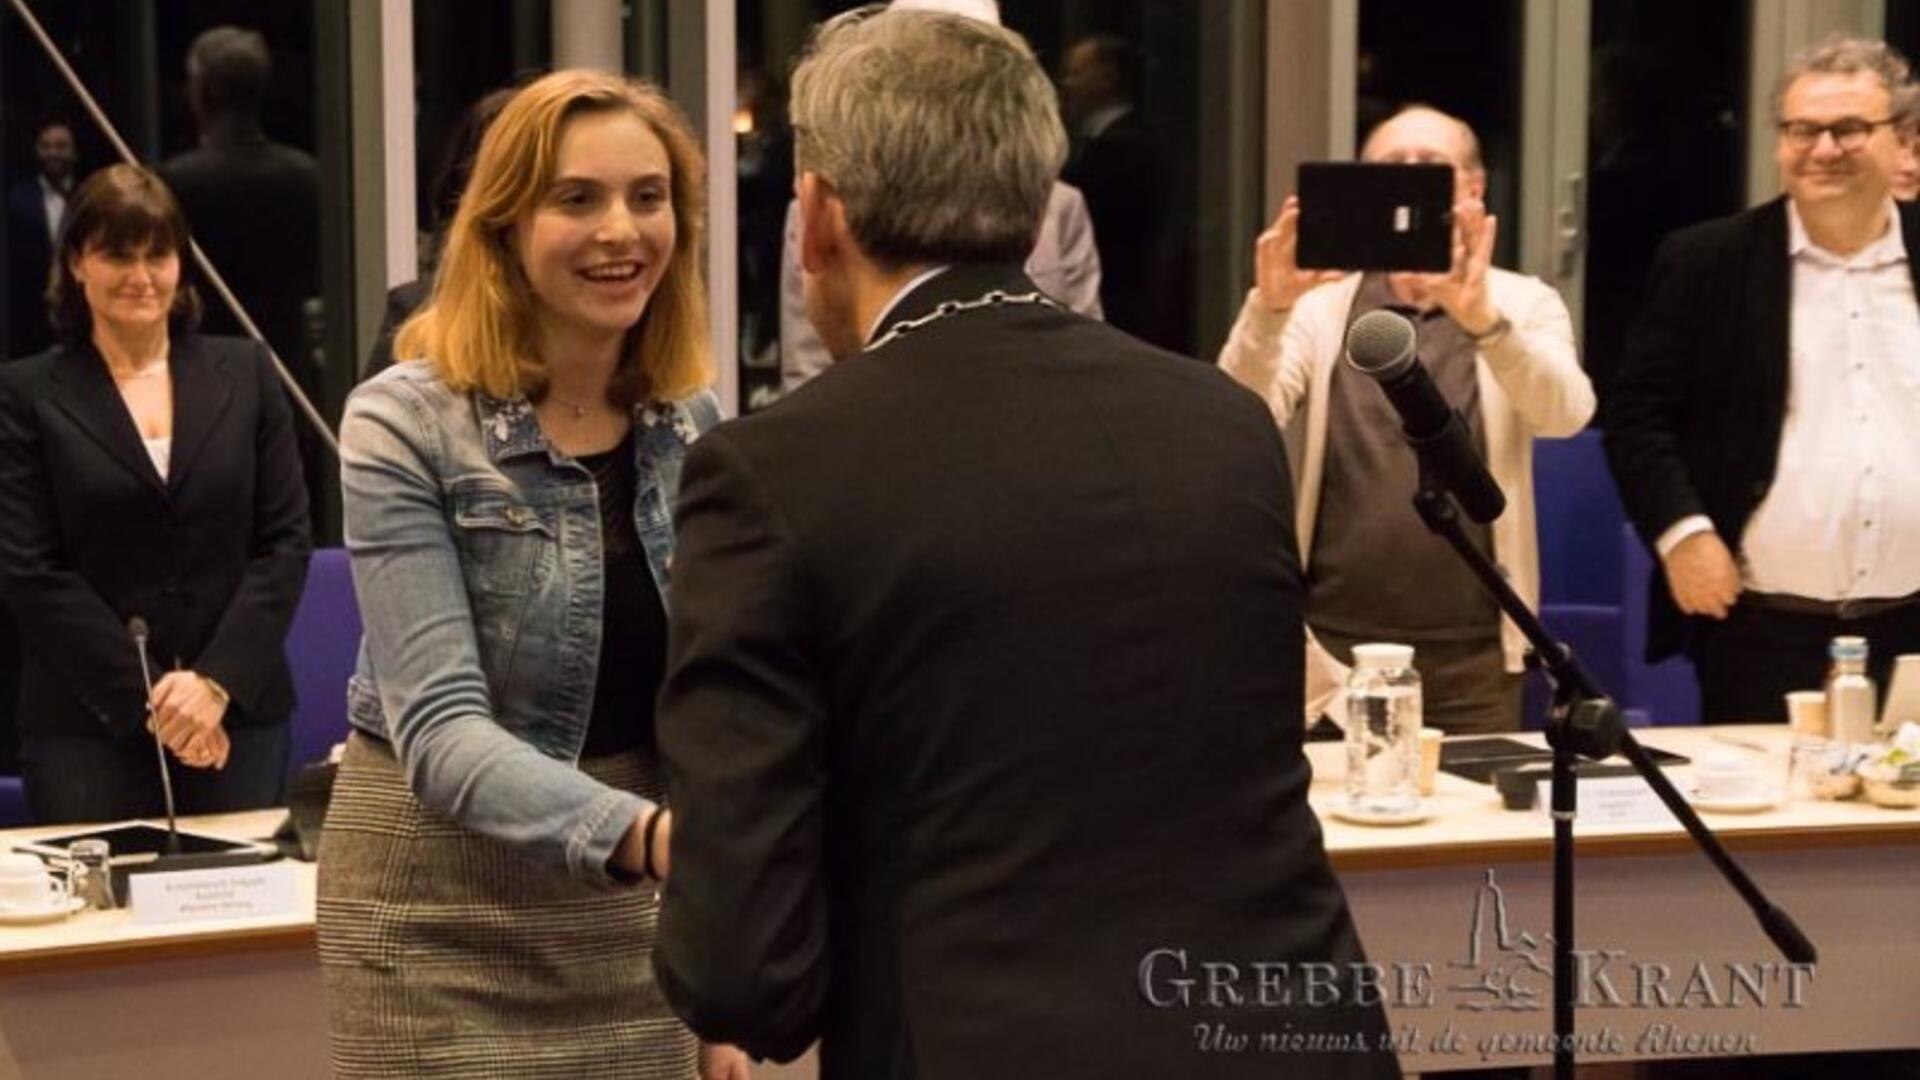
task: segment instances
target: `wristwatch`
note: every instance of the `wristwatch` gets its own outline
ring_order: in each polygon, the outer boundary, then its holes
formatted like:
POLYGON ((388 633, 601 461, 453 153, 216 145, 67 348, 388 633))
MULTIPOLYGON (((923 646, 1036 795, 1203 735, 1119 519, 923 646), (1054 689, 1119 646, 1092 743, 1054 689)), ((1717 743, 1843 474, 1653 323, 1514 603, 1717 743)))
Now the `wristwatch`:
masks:
POLYGON ((1469 339, 1475 346, 1486 346, 1498 340, 1511 331, 1512 325, 1504 313, 1498 313, 1495 321, 1491 327, 1479 334, 1467 333, 1469 339))

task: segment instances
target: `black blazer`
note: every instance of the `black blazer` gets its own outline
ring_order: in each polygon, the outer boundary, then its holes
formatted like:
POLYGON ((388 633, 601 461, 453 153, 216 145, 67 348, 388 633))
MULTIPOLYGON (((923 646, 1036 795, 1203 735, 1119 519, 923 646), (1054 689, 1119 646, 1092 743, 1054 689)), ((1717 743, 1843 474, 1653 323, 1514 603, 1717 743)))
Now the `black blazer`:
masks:
POLYGON ((295 704, 283 641, 302 589, 310 546, 306 495, 295 448, 291 412, 264 350, 249 341, 186 335, 173 341, 171 357, 175 413, 170 475, 162 482, 95 347, 63 348, 0 368, 0 597, 19 622, 24 649, 18 726, 23 735, 138 734, 145 716, 145 691, 126 620, 137 614, 149 623, 155 676, 177 665, 211 676, 232 694, 228 725, 284 722, 295 704))
MULTIPOLYGON (((683 476, 671 602, 672 638, 658 728, 676 816, 656 964, 668 1000, 700 1035, 785 1060, 820 1036, 823 1078, 1267 1075, 1276 1064, 1258 1054, 1198 1054, 1192 1029, 1202 1015, 1255 1030, 1385 1029, 1378 1011, 1154 1007, 1139 986, 1139 966, 1156 948, 1183 950, 1192 976, 1202 960, 1357 961, 1361 949, 1308 802, 1302 741, 1302 591, 1285 454, 1266 406, 1211 367, 1183 361, 1068 311, 1023 306, 965 312, 836 366, 765 412, 714 429, 691 448, 683 476)), ((918 317, 945 300, 1035 288, 1014 268, 955 267, 907 296, 892 318, 918 317)), ((1398 1075, 1391 1057, 1287 1055, 1302 1076, 1398 1075)), ((1155 996, 1170 994, 1171 958, 1156 968, 1155 996)))
MULTIPOLYGON (((1791 293, 1788 214, 1784 197, 1748 211, 1678 231, 1664 241, 1654 259, 1641 312, 1629 333, 1624 360, 1607 406, 1606 449, 1627 512, 1649 548, 1666 529, 1688 515, 1704 513, 1737 556, 1747 522, 1768 491, 1775 475, 1788 394, 1791 293)), ((1690 621, 1678 612, 1657 559, 1650 586, 1648 659, 1661 659, 1691 645, 1690 621)), ((1920 209, 1902 204, 1898 219, 1907 250, 1920 253, 1920 209)))

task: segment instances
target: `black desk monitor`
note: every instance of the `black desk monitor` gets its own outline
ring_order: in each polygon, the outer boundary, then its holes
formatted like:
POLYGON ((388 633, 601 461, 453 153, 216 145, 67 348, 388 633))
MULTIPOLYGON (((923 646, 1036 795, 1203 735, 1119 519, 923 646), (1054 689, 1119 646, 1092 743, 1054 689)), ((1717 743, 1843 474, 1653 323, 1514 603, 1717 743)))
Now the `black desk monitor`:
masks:
POLYGON ((1306 163, 1299 167, 1297 188, 1300 204, 1297 258, 1300 267, 1311 269, 1440 272, 1451 268, 1454 169, 1437 164, 1306 163))

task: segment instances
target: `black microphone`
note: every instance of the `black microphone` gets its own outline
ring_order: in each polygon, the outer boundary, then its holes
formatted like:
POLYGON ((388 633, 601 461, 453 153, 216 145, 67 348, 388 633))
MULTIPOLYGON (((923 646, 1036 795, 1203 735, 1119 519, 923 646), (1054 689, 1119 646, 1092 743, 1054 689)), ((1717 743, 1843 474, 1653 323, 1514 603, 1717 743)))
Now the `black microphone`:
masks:
MULTIPOLYGON (((178 852, 180 848, 174 797, 164 746, 156 727, 153 732, 159 775, 161 780, 168 825, 167 847, 169 852, 178 852)), ((147 646, 149 634, 148 625, 142 617, 135 615, 128 619, 127 628, 137 648, 150 711, 153 694, 153 690, 147 646)))
POLYGON ((1498 518, 1505 508, 1505 497, 1477 454, 1465 421, 1447 402, 1417 357, 1415 328, 1411 321, 1392 310, 1380 309, 1363 314, 1352 323, 1346 338, 1346 360, 1355 370, 1376 380, 1401 419, 1404 435, 1419 457, 1423 472, 1455 497, 1463 512, 1475 522, 1488 523, 1498 518))

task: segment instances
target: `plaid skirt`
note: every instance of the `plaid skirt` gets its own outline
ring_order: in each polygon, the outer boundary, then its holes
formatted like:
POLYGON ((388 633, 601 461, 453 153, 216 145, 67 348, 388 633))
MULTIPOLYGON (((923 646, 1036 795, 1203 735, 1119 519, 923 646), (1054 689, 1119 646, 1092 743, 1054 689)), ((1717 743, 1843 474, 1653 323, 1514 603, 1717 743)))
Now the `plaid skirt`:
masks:
MULTIPOLYGON (((511 847, 441 818, 415 800, 390 746, 355 733, 340 766, 320 846, 318 892, 319 955, 326 988, 334 1072, 340 1078, 486 1077, 651 1080, 690 1080, 697 1075, 698 1041, 671 1014, 653 978, 651 955, 658 910, 650 889, 601 892, 528 860, 511 847)), ((631 753, 584 761, 582 770, 608 784, 658 798, 661 784, 648 756, 631 753)))

